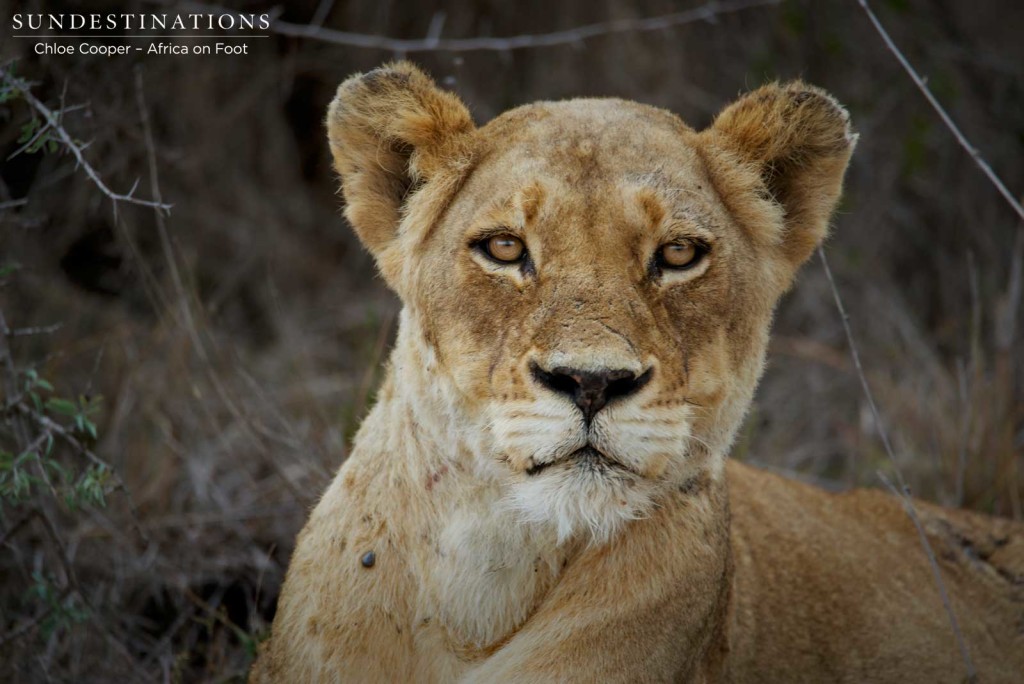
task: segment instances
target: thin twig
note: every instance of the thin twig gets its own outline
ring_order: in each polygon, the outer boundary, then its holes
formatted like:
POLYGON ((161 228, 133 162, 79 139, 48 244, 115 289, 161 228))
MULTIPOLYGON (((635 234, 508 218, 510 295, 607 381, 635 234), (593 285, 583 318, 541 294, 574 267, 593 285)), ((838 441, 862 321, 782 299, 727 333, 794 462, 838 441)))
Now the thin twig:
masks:
POLYGON ((72 153, 78 164, 98 189, 115 203, 124 202, 158 209, 168 213, 172 205, 157 201, 146 200, 133 197, 134 188, 127 194, 117 193, 110 189, 98 173, 85 158, 83 153, 84 147, 75 141, 59 121, 58 114, 54 112, 32 94, 30 84, 23 80, 12 75, 5 69, 0 69, 0 75, 6 85, 17 89, 26 102, 41 115, 66 148, 72 153))
POLYGON ((33 146, 37 140, 46 134, 50 130, 50 126, 48 123, 45 125, 40 127, 36 133, 31 137, 21 146, 8 155, 6 159, 8 161, 18 156, 33 146))
POLYGON ((276 20, 271 22, 270 30, 281 35, 315 40, 352 47, 378 49, 404 54, 419 52, 454 52, 489 51, 506 52, 519 49, 551 47, 565 45, 577 45, 588 39, 619 33, 656 31, 699 21, 713 21, 719 16, 752 8, 779 4, 780 0, 737 0, 721 2, 713 0, 701 6, 679 12, 646 18, 612 20, 549 33, 519 35, 507 37, 478 37, 458 39, 442 39, 431 34, 423 39, 400 39, 384 36, 362 34, 323 28, 315 23, 308 25, 276 20))
POLYGON ((998 309, 994 336, 997 349, 1007 353, 1011 351, 1016 337, 1017 317, 1021 308, 1021 304, 1024 299, 1024 226, 1019 226, 1012 253, 1006 290, 998 309))
POLYGON ((947 614, 967 672, 967 681, 974 683, 977 679, 977 674, 961 631, 934 553, 924 531, 891 443, 888 432, 882 420, 871 389, 862 366, 858 348, 849 321, 849 317, 843 303, 823 249, 819 246, 818 251, 844 329, 853 363, 858 376, 876 428, 892 466, 898 485, 898 490, 879 472, 881 479, 901 500, 906 512, 917 529, 936 582, 942 602, 947 614))
MULTIPOLYGON (((32 147, 34 143, 48 131, 50 130, 50 123, 43 126, 23 145, 7 156, 8 161, 16 157, 32 147)), ((61 123, 63 120, 63 116, 69 112, 85 108, 85 104, 74 105, 65 107, 63 104, 63 93, 62 96, 62 105, 58 111, 61 123)))
POLYGON ((28 198, 21 198, 18 199, 0 202, 0 211, 15 208, 26 205, 28 202, 28 198))
POLYGON ((16 412, 33 420, 38 423, 40 427, 58 437, 94 464, 106 470, 114 479, 114 489, 123 493, 136 531, 142 540, 148 541, 148 537, 142 528, 140 522, 140 518, 131 493, 118 473, 111 465, 97 455, 80 441, 68 430, 48 417, 35 411, 22 401, 18 401, 12 407, 16 412))
POLYGON ((1009 190, 976 148, 964 135, 927 86, 925 79, 920 76, 895 44, 877 17, 868 5, 867 0, 857 0, 886 45, 893 54, 963 149, 969 154, 976 164, 988 178, 1019 217, 1024 221, 1024 208, 1009 190))
POLYGON ((58 423, 46 416, 37 412, 23 402, 19 402, 13 407, 17 412, 37 422, 43 429, 51 432, 59 437, 74 449, 98 466, 114 472, 113 467, 94 453, 77 439, 73 434, 58 423))
POLYGON ((21 450, 21 454, 29 454, 34 452, 46 443, 52 439, 52 430, 48 428, 43 428, 40 434, 29 444, 21 450))
POLYGON ((958 447, 954 502, 957 507, 963 507, 964 503, 968 454, 970 443, 973 404, 969 387, 970 380, 962 359, 958 359, 956 364, 958 395, 961 413, 960 436, 960 443, 958 447))
MULTIPOLYGON (((30 633, 54 612, 55 606, 51 605, 31 619, 26 621, 19 626, 0 636, 0 647, 3 647, 10 643, 14 642, 30 633)), ((69 597, 73 590, 69 585, 62 590, 55 600, 55 604, 61 604, 69 597)))
MULTIPOLYGON (((172 244, 167 230, 164 215, 157 209, 156 214, 157 226, 161 247, 170 272, 173 286, 178 299, 183 324, 204 370, 213 388, 228 410, 258 447, 265 450, 257 425, 238 406, 217 374, 198 328, 191 306, 191 299, 181 276, 172 244)), ((150 123, 148 108, 145 101, 143 73, 140 66, 135 73, 135 90, 149 163, 151 190, 154 196, 159 200, 161 196, 157 170, 155 146, 150 123)), ((271 457, 268 461, 273 469, 277 472, 293 495, 301 497, 301 490, 291 479, 275 458, 271 457)))
MULTIPOLYGON (((203 349, 193 317, 188 295, 183 283, 163 213, 157 210, 155 216, 160 243, 170 272, 173 285, 178 295, 181 312, 194 345, 198 349, 203 349)), ((139 109, 144 138, 146 145, 151 192, 159 203, 162 197, 159 185, 158 167, 153 136, 147 107, 145 102, 143 76, 141 66, 137 66, 135 72, 135 88, 136 102, 139 109)))
POLYGON ((943 603, 949 614, 953 630, 968 672, 967 681, 972 683, 977 681, 977 673, 970 659, 965 640, 953 613, 949 596, 935 555, 919 517, 914 508, 911 497, 907 495, 906 490, 898 490, 882 471, 878 471, 877 475, 891 492, 901 500, 908 515, 913 522, 922 545, 927 555, 930 566, 943 603))
POLYGON ((336 0, 321 0, 315 12, 311 22, 311 26, 320 27, 322 25, 333 8, 336 0))
MULTIPOLYGON (((19 394, 18 373, 14 363, 8 339, 12 334, 8 327, 2 310, 0 310, 0 370, 3 376, 3 388, 5 396, 5 404, 11 404, 19 394)), ((16 445, 21 452, 28 443, 29 439, 28 429, 22 417, 16 415, 11 417, 16 445)))
MULTIPOLYGON (((71 593, 75 593, 82 598, 76 576, 70 559, 67 554, 66 547, 60 537, 53 523, 42 509, 35 508, 26 515, 11 532, 5 535, 5 540, 11 536, 14 531, 32 520, 38 520, 55 548, 57 557, 61 564, 65 574, 65 582, 58 599, 56 605, 62 603, 71 593)), ((36 626, 50 615, 55 606, 51 606, 32 619, 4 635, 0 639, 0 645, 13 641, 27 634, 36 626)))
POLYGON ((147 681, 153 681, 152 676, 140 667, 136 659, 124 646, 120 639, 112 633, 107 624, 98 618, 98 611, 83 591, 72 562, 68 555, 66 546, 60 536, 58 530, 45 511, 39 510, 37 516, 51 541, 56 548, 58 559, 62 565, 65 573, 68 589, 72 590, 86 607, 88 619, 101 631, 109 644, 119 652, 137 674, 147 681))
POLYGON ((8 332, 10 337, 29 336, 51 334, 59 330, 64 326, 61 322, 46 326, 41 326, 13 329, 8 332))
POLYGON ((38 514, 38 510, 33 508, 0 536, 0 547, 6 545, 9 540, 13 538, 15 534, 28 524, 38 514))

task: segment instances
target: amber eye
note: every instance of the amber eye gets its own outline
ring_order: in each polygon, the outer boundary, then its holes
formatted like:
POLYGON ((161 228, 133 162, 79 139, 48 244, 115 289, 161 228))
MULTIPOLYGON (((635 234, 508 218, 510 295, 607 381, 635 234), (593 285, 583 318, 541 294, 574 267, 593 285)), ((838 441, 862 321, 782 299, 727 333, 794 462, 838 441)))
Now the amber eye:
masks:
POLYGON ((691 268, 700 262, 706 250, 702 245, 688 241, 665 244, 660 248, 658 259, 661 266, 665 268, 684 269, 691 268))
POLYGON ((491 237, 482 243, 483 249, 488 256, 495 261, 502 263, 512 264, 520 261, 524 258, 526 251, 525 246, 520 239, 511 235, 503 234, 491 237))

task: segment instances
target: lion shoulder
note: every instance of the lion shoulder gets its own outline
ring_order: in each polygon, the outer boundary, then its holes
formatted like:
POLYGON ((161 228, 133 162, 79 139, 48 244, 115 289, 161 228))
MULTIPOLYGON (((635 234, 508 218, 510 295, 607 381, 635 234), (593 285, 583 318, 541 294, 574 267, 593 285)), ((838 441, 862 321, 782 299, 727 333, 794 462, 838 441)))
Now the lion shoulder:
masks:
POLYGON ((411 608, 407 588, 413 584, 407 559, 409 541, 400 526, 401 517, 385 507, 388 501, 402 500, 400 478, 384 463, 373 464, 354 456, 343 465, 300 532, 278 604, 272 639, 264 645, 249 681, 256 683, 287 680, 302 681, 333 681, 354 668, 374 681, 373 672, 379 672, 381 681, 395 677, 412 680, 414 673, 395 671, 408 661, 413 649, 410 626, 411 608), (379 669, 386 664, 388 672, 379 669))

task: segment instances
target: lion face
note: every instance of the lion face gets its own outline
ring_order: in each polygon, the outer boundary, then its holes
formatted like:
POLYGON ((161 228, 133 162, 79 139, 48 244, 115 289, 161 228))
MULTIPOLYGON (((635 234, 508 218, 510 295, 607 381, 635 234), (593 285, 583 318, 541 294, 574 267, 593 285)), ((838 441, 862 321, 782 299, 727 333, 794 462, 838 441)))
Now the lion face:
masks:
POLYGON ((578 100, 522 106, 476 130, 461 103, 408 64, 399 64, 345 81, 327 119, 350 220, 406 306, 399 345, 408 353, 396 366, 396 386, 408 382, 413 404, 434 404, 457 441, 464 441, 483 475, 507 485, 507 502, 526 521, 554 524, 562 540, 582 531, 603 540, 623 521, 644 515, 668 487, 687 487, 704 475, 715 478, 761 373, 772 309, 797 268, 823 236, 853 144, 845 114, 831 98, 802 84, 766 87, 728 108, 708 131, 698 134, 667 112, 620 100, 578 100))

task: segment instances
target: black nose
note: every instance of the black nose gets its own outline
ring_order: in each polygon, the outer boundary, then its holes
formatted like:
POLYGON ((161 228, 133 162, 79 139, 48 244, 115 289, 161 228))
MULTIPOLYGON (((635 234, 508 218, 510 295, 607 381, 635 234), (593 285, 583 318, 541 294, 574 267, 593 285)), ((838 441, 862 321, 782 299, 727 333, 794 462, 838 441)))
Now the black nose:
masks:
POLYGON ((532 362, 530 366, 533 376, 540 384, 557 393, 569 396, 583 413, 585 420, 589 423, 595 415, 613 399, 628 396, 637 392, 649 381, 652 372, 652 368, 638 376, 628 369, 602 369, 598 371, 585 371, 564 367, 556 367, 549 371, 532 362))

